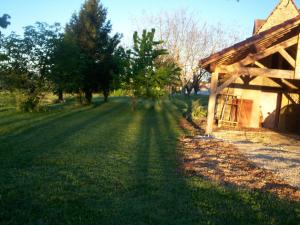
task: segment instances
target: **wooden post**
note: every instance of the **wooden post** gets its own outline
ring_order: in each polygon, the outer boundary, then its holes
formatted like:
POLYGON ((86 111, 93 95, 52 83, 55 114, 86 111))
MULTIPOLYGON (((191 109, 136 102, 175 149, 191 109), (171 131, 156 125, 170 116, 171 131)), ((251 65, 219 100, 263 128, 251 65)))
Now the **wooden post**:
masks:
POLYGON ((281 109, 282 103, 282 92, 279 92, 277 96, 276 112, 275 117, 275 127, 273 128, 277 129, 279 128, 280 116, 281 109))
POLYGON ((217 71, 212 73, 211 82, 211 89, 209 99, 208 108, 207 125, 206 130, 206 134, 211 134, 213 130, 214 121, 215 113, 216 100, 217 94, 218 76, 219 76, 217 71))
POLYGON ((296 56, 295 69, 295 74, 294 78, 296 79, 300 79, 300 33, 298 36, 297 52, 296 56))

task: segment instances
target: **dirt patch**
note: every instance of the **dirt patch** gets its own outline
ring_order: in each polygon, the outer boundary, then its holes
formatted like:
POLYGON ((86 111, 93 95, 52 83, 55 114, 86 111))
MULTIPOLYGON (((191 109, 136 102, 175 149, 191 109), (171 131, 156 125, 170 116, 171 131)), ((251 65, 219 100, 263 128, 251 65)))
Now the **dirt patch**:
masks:
MULTIPOLYGON (((184 168, 188 174, 201 176, 202 177, 222 183, 245 187, 252 189, 258 189, 276 194, 278 196, 284 198, 288 198, 295 201, 300 201, 300 190, 297 188, 292 186, 271 171, 259 166, 250 160, 243 154, 232 144, 228 142, 212 138, 201 136, 182 137, 180 141, 181 141, 184 151, 184 168)), ((189 127, 186 123, 182 121, 182 126, 189 127)))

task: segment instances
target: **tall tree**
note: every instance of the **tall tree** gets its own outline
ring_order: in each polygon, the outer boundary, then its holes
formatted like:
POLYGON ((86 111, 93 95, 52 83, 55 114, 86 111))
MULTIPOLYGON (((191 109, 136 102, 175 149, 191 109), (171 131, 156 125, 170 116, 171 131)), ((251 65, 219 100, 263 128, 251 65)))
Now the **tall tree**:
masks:
POLYGON ((103 62, 109 58, 107 55, 114 51, 115 47, 118 42, 118 35, 111 38, 109 35, 112 29, 110 21, 107 18, 107 11, 100 2, 99 0, 86 0, 78 14, 74 14, 70 22, 66 27, 66 35, 71 38, 80 49, 81 55, 85 55, 84 56, 86 66, 79 72, 83 77, 80 89, 84 94, 86 103, 90 105, 92 98, 92 93, 99 88, 99 83, 101 80, 100 76, 104 74, 104 70, 109 73, 110 68, 107 67, 103 68, 103 62))

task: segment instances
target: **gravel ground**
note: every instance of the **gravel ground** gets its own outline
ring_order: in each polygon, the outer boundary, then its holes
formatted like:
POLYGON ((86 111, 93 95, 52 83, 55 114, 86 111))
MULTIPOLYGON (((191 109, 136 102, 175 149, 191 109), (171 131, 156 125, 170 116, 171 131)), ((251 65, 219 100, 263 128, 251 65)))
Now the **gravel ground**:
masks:
POLYGON ((237 131, 219 130, 213 134, 216 138, 228 141, 234 145, 238 150, 241 153, 258 166, 264 168, 273 172, 292 186, 300 188, 300 136, 283 134, 267 130, 251 131, 237 131))

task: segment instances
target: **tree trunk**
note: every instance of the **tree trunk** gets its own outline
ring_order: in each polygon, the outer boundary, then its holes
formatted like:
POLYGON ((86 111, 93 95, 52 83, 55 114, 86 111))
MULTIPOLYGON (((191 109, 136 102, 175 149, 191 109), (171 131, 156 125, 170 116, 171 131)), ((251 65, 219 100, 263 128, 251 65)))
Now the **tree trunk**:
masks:
POLYGON ((136 109, 136 104, 137 100, 136 96, 132 96, 131 99, 131 107, 132 111, 135 111, 136 109))
POLYGON ((103 90, 104 102, 108 102, 109 92, 109 90, 103 90))
POLYGON ((57 92, 58 98, 59 103, 60 102, 64 102, 63 90, 62 92, 62 90, 58 90, 58 94, 57 92))
POLYGON ((80 90, 77 94, 77 103, 81 105, 83 104, 82 93, 80 90))
POLYGON ((85 104, 90 105, 92 101, 92 91, 88 90, 86 91, 85 92, 85 104))

